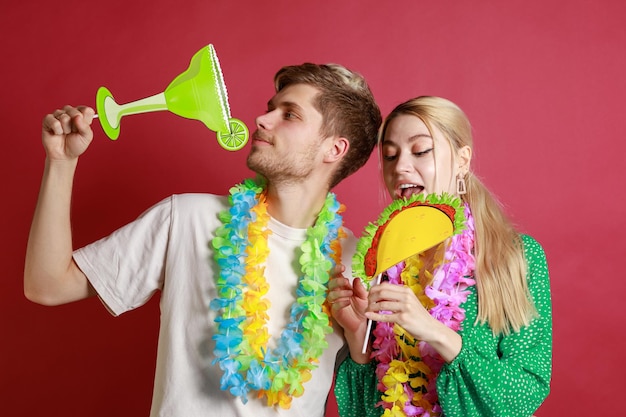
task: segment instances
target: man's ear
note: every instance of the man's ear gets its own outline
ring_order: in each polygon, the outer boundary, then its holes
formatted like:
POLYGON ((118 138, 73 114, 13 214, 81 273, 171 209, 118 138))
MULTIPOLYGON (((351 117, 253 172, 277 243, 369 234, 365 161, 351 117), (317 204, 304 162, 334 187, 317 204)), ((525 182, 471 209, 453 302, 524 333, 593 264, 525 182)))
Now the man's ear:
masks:
POLYGON ((349 141, 344 137, 337 137, 333 138, 329 148, 327 150, 324 157, 324 162, 336 162, 342 159, 347 153, 349 149, 350 145, 349 141))
POLYGON ((472 155, 472 149, 468 146, 463 146, 457 153, 457 159, 459 167, 459 171, 463 176, 469 172, 472 155))

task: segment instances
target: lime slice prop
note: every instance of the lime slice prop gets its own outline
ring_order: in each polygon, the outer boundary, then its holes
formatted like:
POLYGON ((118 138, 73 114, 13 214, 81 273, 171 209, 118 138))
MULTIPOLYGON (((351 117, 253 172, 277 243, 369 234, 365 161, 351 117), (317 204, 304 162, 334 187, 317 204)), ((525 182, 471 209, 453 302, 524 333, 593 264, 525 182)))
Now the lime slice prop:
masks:
POLYGON ((105 134, 112 140, 119 138, 121 117, 128 115, 166 110, 185 118, 199 120, 208 128, 218 134, 218 141, 223 148, 229 150, 237 150, 242 148, 248 140, 249 132, 244 123, 231 117, 227 91, 217 55, 213 46, 209 44, 198 51, 192 58, 189 66, 186 71, 177 76, 167 87, 165 91, 152 96, 121 105, 116 103, 110 91, 104 87, 100 87, 96 95, 96 103, 97 115, 105 134))
MULTIPOLYGON (((377 231, 379 237, 376 252, 376 267, 374 275, 376 278, 375 283, 380 284, 384 271, 412 256, 423 252, 441 243, 454 234, 454 221, 448 215, 438 208, 428 205, 418 205, 409 207, 405 206, 387 222, 378 228, 382 228, 377 231)), ((367 350, 367 346, 372 325, 372 320, 368 319, 367 327, 362 349, 364 355, 367 350)))
POLYGON ((217 140, 221 147, 229 151, 236 151, 244 147, 248 140, 249 136, 249 131, 246 125, 241 120, 234 118, 229 118, 229 127, 230 129, 228 133, 217 132, 217 140))

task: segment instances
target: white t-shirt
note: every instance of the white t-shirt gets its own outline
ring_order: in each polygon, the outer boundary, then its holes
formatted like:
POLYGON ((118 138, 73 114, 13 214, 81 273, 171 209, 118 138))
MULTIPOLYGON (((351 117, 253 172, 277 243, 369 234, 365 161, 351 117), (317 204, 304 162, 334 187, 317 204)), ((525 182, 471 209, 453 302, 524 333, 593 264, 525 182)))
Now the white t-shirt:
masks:
MULTIPOLYGON (((218 364, 212 366, 216 312, 209 309, 209 303, 216 296, 213 251, 210 245, 214 232, 221 224, 216 214, 228 207, 227 197, 204 194, 173 195, 149 209, 136 220, 106 237, 75 252, 73 257, 112 314, 118 315, 143 305, 155 291, 160 290, 161 319, 151 416, 183 417, 204 416, 323 416, 327 397, 332 381, 335 356, 344 342, 340 327, 333 323, 335 331, 327 337, 329 346, 320 358, 318 368, 313 371, 311 380, 305 383, 305 395, 294 399, 289 410, 268 407, 251 392, 245 406, 240 399, 220 389, 221 371, 218 364)), ((269 227, 272 231, 268 241, 270 253, 264 274, 270 286, 268 298, 271 302, 268 326, 273 343, 277 340, 289 317, 290 306, 295 300, 295 289, 298 281, 300 246, 306 238, 306 229, 293 229, 271 218, 269 227)), ((342 241, 345 275, 350 276, 351 259, 355 249, 356 239, 346 230, 349 237, 342 241)))

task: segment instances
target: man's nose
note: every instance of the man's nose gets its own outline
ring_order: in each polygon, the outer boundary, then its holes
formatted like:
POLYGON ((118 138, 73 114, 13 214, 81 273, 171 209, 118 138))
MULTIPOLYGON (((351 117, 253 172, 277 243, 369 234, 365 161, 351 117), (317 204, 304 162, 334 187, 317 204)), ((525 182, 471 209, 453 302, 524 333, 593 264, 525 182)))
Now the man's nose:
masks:
POLYGON ((274 124, 275 115, 276 111, 275 110, 273 111, 269 111, 259 116, 255 119, 255 121, 257 128, 262 128, 260 129, 268 130, 272 128, 274 124))

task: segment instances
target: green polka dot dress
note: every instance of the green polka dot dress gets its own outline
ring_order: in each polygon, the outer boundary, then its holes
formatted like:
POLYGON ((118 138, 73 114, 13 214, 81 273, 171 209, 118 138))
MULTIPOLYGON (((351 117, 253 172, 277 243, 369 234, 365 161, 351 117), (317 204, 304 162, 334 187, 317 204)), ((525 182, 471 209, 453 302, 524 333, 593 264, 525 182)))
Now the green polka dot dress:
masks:
MULTIPOLYGON (((467 310, 463 328, 459 333, 462 337, 463 345, 459 355, 450 363, 443 366, 437 380, 437 387, 440 404, 446 417, 492 416, 505 417, 530 417, 548 395, 552 368, 552 317, 549 276, 544 252, 541 246, 531 236, 521 235, 528 264, 528 285, 539 316, 516 334, 494 336, 487 325, 473 325, 477 315, 477 297, 474 286, 463 307, 467 310)), ((380 400, 380 394, 376 388, 375 363, 360 365, 348 358, 340 366, 337 372, 335 394, 341 417, 380 417, 384 410, 376 405, 380 400)))

